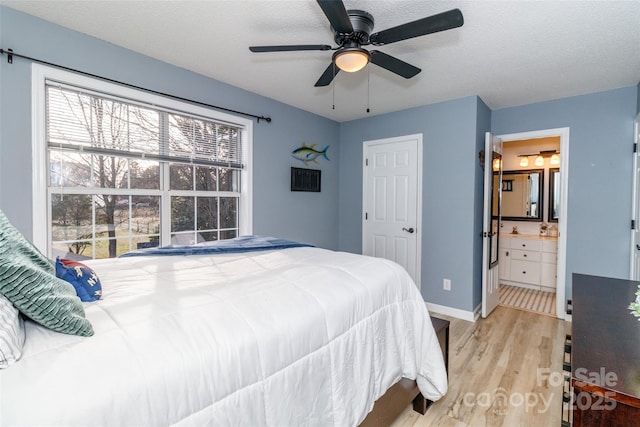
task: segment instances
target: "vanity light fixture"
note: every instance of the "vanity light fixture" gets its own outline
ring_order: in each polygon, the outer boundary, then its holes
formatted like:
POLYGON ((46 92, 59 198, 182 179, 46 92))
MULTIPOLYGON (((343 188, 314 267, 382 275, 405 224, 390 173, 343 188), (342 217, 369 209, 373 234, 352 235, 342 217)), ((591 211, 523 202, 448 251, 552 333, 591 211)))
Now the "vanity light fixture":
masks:
POLYGON ((495 158, 493 161, 493 170, 496 171, 500 170, 501 166, 501 159, 499 158, 495 158))
POLYGON ((560 165, 560 159, 558 151, 554 150, 545 150, 538 153, 524 154, 519 154, 516 156, 521 158, 519 163, 520 167, 529 167, 529 157, 535 157, 534 165, 537 167, 541 167, 544 166, 545 160, 546 157, 550 157, 550 165, 555 166, 560 165))

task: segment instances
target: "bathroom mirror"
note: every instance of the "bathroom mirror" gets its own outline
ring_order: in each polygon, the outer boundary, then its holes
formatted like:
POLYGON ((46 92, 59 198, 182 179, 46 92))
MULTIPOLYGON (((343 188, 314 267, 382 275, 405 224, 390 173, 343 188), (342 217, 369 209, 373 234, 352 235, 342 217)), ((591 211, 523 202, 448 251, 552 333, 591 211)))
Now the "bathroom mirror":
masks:
MULTIPOLYGON (((543 179, 544 169, 537 169, 535 170, 509 171, 503 171, 502 176, 501 211, 503 220, 532 221, 543 221, 542 212, 543 206, 542 199, 543 179)), ((499 176, 494 174, 494 185, 497 185, 499 176)))
POLYGON ((559 168, 550 168, 549 171, 549 201, 548 222, 558 222, 559 213, 560 191, 560 172, 559 168))

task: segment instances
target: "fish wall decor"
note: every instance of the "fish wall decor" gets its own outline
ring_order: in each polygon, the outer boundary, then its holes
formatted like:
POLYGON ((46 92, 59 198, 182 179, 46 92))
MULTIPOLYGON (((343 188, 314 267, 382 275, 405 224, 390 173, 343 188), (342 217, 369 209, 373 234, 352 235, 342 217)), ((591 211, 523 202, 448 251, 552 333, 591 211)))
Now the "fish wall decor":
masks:
POLYGON ((319 156, 323 156, 326 160, 330 161, 327 155, 328 144, 324 149, 320 151, 315 148, 317 144, 315 143, 308 147, 304 141, 300 147, 292 151, 292 157, 304 162, 308 167, 308 162, 319 164, 316 160, 319 156))

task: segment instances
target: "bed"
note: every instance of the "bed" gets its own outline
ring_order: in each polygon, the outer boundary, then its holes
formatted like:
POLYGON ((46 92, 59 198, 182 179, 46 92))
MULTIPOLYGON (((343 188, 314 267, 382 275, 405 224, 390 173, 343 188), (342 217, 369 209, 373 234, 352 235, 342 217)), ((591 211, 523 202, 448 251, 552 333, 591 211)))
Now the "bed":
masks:
POLYGON ((206 253, 183 246, 180 253, 167 254, 151 250, 141 255, 84 262, 97 273, 102 285, 102 299, 82 305, 94 332, 89 338, 55 332, 29 320, 25 321, 26 338, 21 359, 0 373, 0 425, 129 426, 191 425, 234 426, 355 426, 361 423, 386 391, 403 379, 415 380, 422 395, 435 402, 447 391, 447 379, 442 354, 423 299, 407 273, 396 264, 387 260, 299 245, 289 247, 265 248, 206 253))

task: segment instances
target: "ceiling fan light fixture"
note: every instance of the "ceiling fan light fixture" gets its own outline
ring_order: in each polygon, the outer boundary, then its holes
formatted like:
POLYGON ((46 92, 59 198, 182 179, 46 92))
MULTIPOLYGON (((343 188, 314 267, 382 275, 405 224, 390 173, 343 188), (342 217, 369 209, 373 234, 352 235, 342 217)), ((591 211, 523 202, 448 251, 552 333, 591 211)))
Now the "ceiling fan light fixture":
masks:
POLYGON ((336 66, 341 70, 347 72, 355 72, 360 70, 366 66, 370 60, 370 55, 367 50, 357 47, 347 47, 349 48, 344 48, 335 52, 333 56, 333 60, 336 66))

